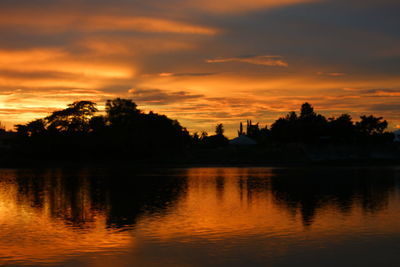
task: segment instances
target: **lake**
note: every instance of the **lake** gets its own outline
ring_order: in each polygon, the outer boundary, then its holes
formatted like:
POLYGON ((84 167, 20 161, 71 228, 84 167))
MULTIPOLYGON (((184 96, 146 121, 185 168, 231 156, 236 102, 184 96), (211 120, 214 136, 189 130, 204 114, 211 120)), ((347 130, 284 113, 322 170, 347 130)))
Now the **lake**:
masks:
POLYGON ((339 167, 241 168, 214 167, 210 168, 144 169, 113 169, 101 168, 63 169, 0 169, 0 265, 13 266, 360 266, 400 266, 400 167, 339 167))

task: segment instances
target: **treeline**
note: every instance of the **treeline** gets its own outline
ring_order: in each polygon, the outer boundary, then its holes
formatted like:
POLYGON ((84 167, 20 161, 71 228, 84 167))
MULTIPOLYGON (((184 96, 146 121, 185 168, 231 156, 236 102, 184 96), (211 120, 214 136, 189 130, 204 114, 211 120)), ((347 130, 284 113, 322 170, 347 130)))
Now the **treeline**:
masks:
MULTIPOLYGON (((89 101, 78 101, 71 104, 65 109, 57 111, 42 119, 37 119, 26 124, 15 125, 18 136, 16 144, 18 154, 30 157, 83 159, 87 160, 101 158, 131 158, 138 159, 183 157, 195 151, 213 149, 230 145, 229 141, 224 134, 224 128, 222 124, 216 125, 215 134, 210 136, 205 132, 191 134, 175 120, 152 112, 146 113, 138 109, 136 104, 132 100, 118 98, 105 102, 105 115, 99 115, 96 103, 89 101)), ((269 127, 262 127, 247 120, 246 130, 241 123, 238 132, 238 136, 245 136, 257 142, 258 146, 267 146, 271 144, 286 143, 295 143, 318 144, 324 143, 345 144, 385 143, 393 141, 393 135, 385 131, 388 125, 387 121, 381 117, 367 116, 361 116, 359 121, 354 122, 349 114, 344 114, 338 117, 327 118, 320 114, 317 114, 309 103, 304 103, 301 107, 300 113, 291 112, 284 117, 278 119, 269 127)))
POLYGON ((112 100, 107 100, 105 107, 105 115, 97 115, 98 110, 96 103, 89 101, 80 101, 72 103, 64 110, 56 111, 44 118, 35 120, 25 124, 15 125, 20 141, 19 145, 21 154, 31 154, 51 158, 68 158, 77 159, 81 158, 87 160, 99 158, 148 158, 179 154, 184 151, 191 138, 187 130, 180 125, 178 121, 170 119, 164 115, 160 115, 152 112, 146 113, 142 112, 132 100, 119 98, 112 100))
POLYGON ((384 131, 388 128, 388 122, 381 117, 376 117, 372 115, 367 116, 365 115, 361 116, 359 121, 354 122, 349 114, 343 114, 338 117, 332 117, 328 118, 315 112, 313 107, 308 103, 304 103, 301 107, 299 115, 293 111, 289 113, 284 117, 278 119, 269 127, 260 128, 258 123, 253 125, 251 121, 247 121, 247 131, 243 131, 243 126, 241 123, 238 134, 247 136, 255 140, 260 144, 264 144, 272 142, 277 143, 306 143, 310 144, 323 143, 347 144, 383 143, 392 142, 394 137, 392 133, 384 131))

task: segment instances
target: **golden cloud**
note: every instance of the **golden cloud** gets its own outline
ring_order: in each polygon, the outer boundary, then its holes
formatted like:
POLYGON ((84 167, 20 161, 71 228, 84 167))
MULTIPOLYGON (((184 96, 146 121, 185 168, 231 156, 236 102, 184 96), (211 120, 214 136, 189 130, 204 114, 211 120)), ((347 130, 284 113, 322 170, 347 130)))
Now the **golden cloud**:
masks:
POLYGON ((162 19, 147 17, 125 17, 103 16, 96 16, 88 18, 82 27, 83 29, 92 30, 132 30, 144 32, 166 32, 171 33, 194 34, 199 34, 212 35, 218 33, 217 29, 195 25, 188 23, 178 21, 162 19))
POLYGON ((42 13, 34 15, 6 13, 0 17, 0 27, 11 27, 22 30, 31 29, 44 33, 59 33, 70 30, 87 32, 110 31, 128 31, 143 32, 164 33, 187 34, 213 35, 218 33, 219 29, 204 26, 196 25, 187 22, 161 18, 137 16, 106 15, 100 14, 90 15, 82 15, 78 13, 63 13, 59 10, 56 14, 42 13))
POLYGON ((99 35, 87 37, 77 40, 74 44, 75 47, 87 49, 89 53, 102 56, 127 55, 134 55, 146 53, 161 53, 175 51, 184 51, 196 49, 196 44, 191 40, 172 38, 167 38, 160 36, 146 36, 139 38, 124 36, 114 36, 111 39, 108 35, 102 34, 104 35, 99 35))
POLYGON ((29 50, 0 50, 0 69, 6 70, 25 71, 46 71, 70 73, 86 77, 107 78, 131 78, 134 74, 134 70, 130 67, 121 66, 114 63, 102 62, 98 62, 94 59, 79 59, 75 56, 66 52, 61 49, 33 49, 29 50))

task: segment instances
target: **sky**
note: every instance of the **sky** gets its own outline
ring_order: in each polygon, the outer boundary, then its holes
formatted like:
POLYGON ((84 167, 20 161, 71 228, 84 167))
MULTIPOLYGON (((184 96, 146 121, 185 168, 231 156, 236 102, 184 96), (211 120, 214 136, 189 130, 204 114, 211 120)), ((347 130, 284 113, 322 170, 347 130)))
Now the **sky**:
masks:
POLYGON ((355 121, 363 114, 381 116, 389 121, 391 130, 400 126, 400 4, 398 0, 158 0, 77 0, 73 1, 55 0, 0 0, 0 121, 10 129, 17 123, 24 123, 47 115, 77 100, 91 100, 99 103, 99 108, 103 110, 105 100, 120 97, 132 99, 144 111, 154 111, 178 120, 192 132, 205 130, 213 133, 216 123, 224 123, 227 136, 234 137, 240 121, 251 120, 265 126, 292 110, 298 111, 301 104, 307 101, 312 104, 317 112, 329 117, 350 113, 355 121))

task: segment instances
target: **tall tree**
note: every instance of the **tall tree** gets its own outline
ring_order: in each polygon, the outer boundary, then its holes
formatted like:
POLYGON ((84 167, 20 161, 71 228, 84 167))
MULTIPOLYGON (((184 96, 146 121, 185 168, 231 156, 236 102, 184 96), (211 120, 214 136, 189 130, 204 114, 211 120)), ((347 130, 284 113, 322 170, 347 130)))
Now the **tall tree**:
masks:
POLYGON ((336 118, 329 118, 329 134, 334 140, 335 141, 346 142, 346 143, 354 141, 355 127, 352 118, 349 114, 342 114, 342 115, 336 118))
POLYGON ((241 121, 240 124, 238 132, 238 137, 239 137, 245 134, 243 130, 243 125, 241 121))
POLYGON ((222 123, 218 124, 217 124, 215 132, 217 136, 223 136, 224 132, 224 128, 222 123))
POLYGON ((312 117, 316 116, 316 112, 315 114, 314 109, 308 102, 305 102, 301 107, 300 117, 301 119, 304 118, 312 117))
POLYGON ((5 127, 0 120, 0 132, 5 132, 5 127))
POLYGON ((91 101, 77 101, 68 105, 68 108, 62 110, 53 112, 51 115, 45 118, 48 126, 46 127, 50 130, 53 130, 63 132, 67 131, 70 132, 85 132, 89 130, 89 122, 94 113, 98 111, 95 103, 91 101))
POLYGON ((121 127, 130 125, 135 118, 140 114, 140 110, 138 109, 136 104, 130 99, 125 99, 117 98, 112 100, 107 100, 105 108, 107 114, 107 118, 112 126, 121 127))
POLYGON ((22 136, 34 136, 42 133, 46 130, 45 125, 45 121, 42 119, 37 119, 35 120, 30 122, 26 124, 19 124, 15 125, 15 128, 18 134, 19 134, 22 136))

